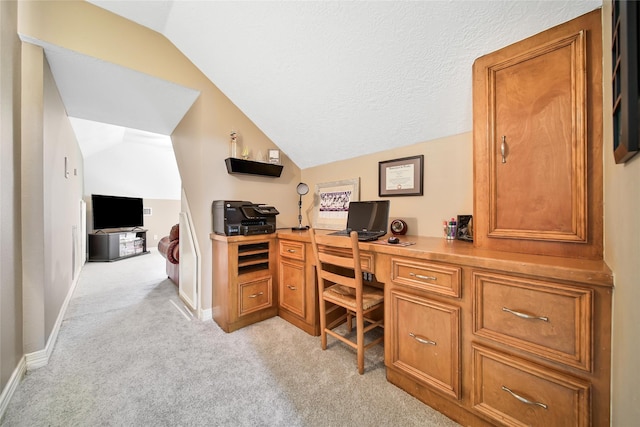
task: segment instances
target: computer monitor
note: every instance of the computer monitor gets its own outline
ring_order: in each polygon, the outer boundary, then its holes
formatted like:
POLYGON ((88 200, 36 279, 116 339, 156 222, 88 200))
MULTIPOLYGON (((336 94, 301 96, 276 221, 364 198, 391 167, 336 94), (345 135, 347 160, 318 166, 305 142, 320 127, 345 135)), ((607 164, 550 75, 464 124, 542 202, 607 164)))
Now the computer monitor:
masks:
POLYGON ((375 201, 353 201, 349 203, 348 217, 346 226, 349 231, 369 231, 382 232, 382 235, 386 234, 388 225, 389 211, 390 204, 389 200, 379 200, 375 201))

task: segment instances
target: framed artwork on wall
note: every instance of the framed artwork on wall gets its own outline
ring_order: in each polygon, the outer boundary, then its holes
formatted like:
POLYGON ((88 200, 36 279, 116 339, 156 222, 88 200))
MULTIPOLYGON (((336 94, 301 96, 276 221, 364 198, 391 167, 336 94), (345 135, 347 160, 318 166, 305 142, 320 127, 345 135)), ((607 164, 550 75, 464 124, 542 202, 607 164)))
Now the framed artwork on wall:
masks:
POLYGON ((424 155, 418 155, 416 156, 408 157, 379 162, 379 197, 400 196, 423 196, 423 179, 424 173, 423 169, 424 155))
POLYGON ((314 199, 314 211, 313 228, 335 230, 341 230, 345 228, 346 224, 349 205, 350 201, 359 201, 359 178, 316 184, 314 199))

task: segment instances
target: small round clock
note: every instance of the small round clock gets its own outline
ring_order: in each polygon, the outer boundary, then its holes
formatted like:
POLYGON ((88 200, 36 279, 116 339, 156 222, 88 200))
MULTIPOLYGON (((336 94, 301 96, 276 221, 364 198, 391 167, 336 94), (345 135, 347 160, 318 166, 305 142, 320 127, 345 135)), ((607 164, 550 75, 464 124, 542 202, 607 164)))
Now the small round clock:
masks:
POLYGON ((407 226, 406 222, 400 219, 396 219, 391 222, 390 229, 393 235, 405 235, 407 231, 407 226))

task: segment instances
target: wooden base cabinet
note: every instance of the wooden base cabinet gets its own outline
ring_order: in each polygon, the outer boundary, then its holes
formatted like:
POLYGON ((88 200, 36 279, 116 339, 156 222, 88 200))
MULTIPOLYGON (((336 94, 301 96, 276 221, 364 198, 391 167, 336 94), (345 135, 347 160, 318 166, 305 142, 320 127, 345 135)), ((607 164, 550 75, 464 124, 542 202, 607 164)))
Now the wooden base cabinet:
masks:
POLYGON ((611 305, 613 277, 603 262, 462 249, 460 258, 449 248, 449 257, 440 252, 416 252, 416 257, 377 254, 378 270, 390 279, 385 283, 385 361, 388 380, 430 406, 463 425, 534 426, 607 426, 610 422, 611 305))
POLYGON ((313 253, 310 243, 291 239, 296 236, 292 233, 289 239, 278 239, 278 274, 279 300, 278 315, 308 333, 315 336, 320 334, 319 326, 317 290, 313 262, 313 253))
POLYGON ((231 332, 246 326, 277 315, 277 308, 278 295, 275 284, 276 270, 276 242, 275 235, 269 236, 221 236, 212 234, 212 265, 213 269, 212 282, 213 287, 212 314, 214 321, 226 332, 231 332))

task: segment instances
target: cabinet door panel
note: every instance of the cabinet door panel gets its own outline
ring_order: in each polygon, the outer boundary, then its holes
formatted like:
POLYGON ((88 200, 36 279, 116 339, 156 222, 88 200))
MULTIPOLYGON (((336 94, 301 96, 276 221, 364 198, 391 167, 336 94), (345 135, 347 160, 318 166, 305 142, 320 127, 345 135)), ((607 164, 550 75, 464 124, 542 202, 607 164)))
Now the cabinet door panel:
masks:
POLYGON ((287 261, 283 259, 280 263, 279 276, 279 288, 280 306, 285 309, 305 319, 305 267, 304 263, 287 261))
POLYGON ((602 163, 597 160, 602 158, 602 69, 601 18, 598 10, 477 59, 473 65, 474 120, 474 246, 483 248, 535 254, 600 259, 602 255, 602 163))
POLYGON ((420 381, 427 384, 445 394, 460 399, 459 323, 460 319, 460 309, 454 306, 442 304, 431 300, 393 290, 389 293, 390 299, 384 304, 391 304, 392 318, 390 324, 392 341, 386 345, 391 345, 391 359, 389 363, 420 381))
POLYGON ((495 207, 490 222, 489 236, 557 240, 584 241, 586 237, 585 136, 585 72, 584 33, 580 32, 571 37, 538 47, 514 59, 490 66, 488 75, 492 96, 489 120, 492 129, 491 186, 491 205, 495 207))

